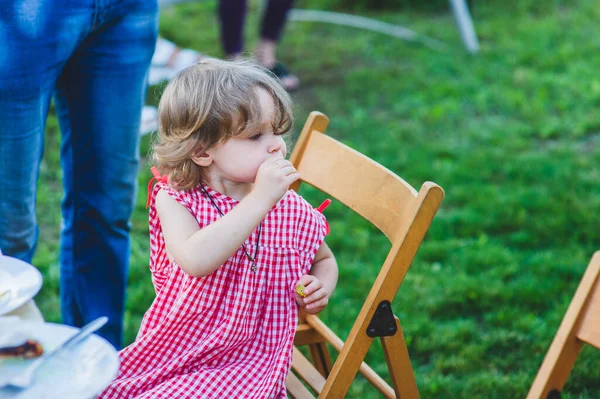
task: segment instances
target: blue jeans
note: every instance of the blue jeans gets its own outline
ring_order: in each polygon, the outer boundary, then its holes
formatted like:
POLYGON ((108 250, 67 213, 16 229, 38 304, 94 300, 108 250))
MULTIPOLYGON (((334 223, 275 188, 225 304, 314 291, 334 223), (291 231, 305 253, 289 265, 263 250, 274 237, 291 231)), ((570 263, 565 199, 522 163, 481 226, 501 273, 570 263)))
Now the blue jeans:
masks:
POLYGON ((0 249, 6 254, 31 263, 37 240, 36 207, 36 184, 43 152, 44 131, 49 105, 53 95, 62 135, 60 155, 63 173, 64 197, 62 203, 62 216, 60 256, 61 273, 60 278, 61 311, 64 324, 80 326, 100 316, 109 316, 109 322, 99 333, 119 349, 122 345, 124 304, 130 252, 129 223, 136 195, 136 178, 139 160, 138 135, 145 80, 157 38, 158 12, 156 0, 52 0, 28 2, 13 0, 0 0, 0 154, 0 249))

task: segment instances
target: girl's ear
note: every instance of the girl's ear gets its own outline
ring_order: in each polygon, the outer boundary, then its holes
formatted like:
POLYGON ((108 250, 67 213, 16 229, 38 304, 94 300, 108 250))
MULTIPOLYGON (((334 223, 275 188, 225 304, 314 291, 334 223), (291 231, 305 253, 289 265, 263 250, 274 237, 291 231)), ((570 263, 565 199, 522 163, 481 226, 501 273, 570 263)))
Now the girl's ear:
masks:
POLYGON ((211 155, 206 152, 204 152, 199 149, 192 154, 191 158, 193 162, 199 166, 203 167, 207 167, 211 164, 213 160, 211 155))

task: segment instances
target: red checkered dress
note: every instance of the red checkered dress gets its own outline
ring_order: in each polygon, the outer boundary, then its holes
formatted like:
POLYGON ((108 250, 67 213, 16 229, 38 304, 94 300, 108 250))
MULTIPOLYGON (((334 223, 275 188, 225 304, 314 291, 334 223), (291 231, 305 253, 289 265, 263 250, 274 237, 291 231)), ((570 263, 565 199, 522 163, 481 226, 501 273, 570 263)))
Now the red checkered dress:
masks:
MULTIPOLYGON (((298 309, 294 299, 294 289, 298 279, 309 271, 316 252, 324 240, 327 228, 324 216, 293 191, 288 191, 263 219, 255 273, 241 248, 216 271, 202 278, 191 277, 167 257, 163 235, 153 199, 161 188, 194 214, 201 228, 217 220, 220 215, 199 187, 188 191, 175 191, 160 181, 152 191, 150 214, 150 266, 156 297, 143 319, 136 341, 120 352, 121 366, 116 380, 101 394, 100 398, 286 398, 285 382, 290 368, 293 340, 296 329, 298 309)), ((239 201, 204 186, 222 212, 229 212, 239 201)), ((257 228, 245 242, 246 251, 253 257, 258 233, 257 228)))

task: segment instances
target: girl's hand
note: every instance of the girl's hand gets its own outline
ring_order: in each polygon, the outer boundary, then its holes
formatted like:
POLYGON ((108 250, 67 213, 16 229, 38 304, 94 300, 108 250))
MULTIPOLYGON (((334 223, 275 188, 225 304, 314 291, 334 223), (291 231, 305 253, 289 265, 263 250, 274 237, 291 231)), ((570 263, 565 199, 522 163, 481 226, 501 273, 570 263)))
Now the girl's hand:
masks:
POLYGON ((322 311, 328 304, 330 293, 325 290, 321 281, 315 276, 308 274, 301 277, 295 285, 301 284, 305 287, 304 290, 305 297, 301 296, 295 289, 295 296, 296 302, 300 307, 304 308, 307 313, 312 314, 316 314, 322 311))
POLYGON ((259 168, 257 174, 253 191, 260 195, 264 200, 272 206, 276 204, 283 196, 287 191, 290 185, 294 182, 299 179, 300 175, 289 161, 284 158, 282 153, 278 152, 268 158, 259 168))

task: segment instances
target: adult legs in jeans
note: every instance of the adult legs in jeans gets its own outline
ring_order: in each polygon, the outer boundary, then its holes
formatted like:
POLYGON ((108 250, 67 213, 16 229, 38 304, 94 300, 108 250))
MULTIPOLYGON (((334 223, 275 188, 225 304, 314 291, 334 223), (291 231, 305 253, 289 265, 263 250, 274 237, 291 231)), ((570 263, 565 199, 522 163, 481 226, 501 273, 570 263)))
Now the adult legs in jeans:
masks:
MULTIPOLYGON (((297 77, 288 73, 282 65, 277 62, 276 53, 276 48, 284 28, 288 12, 292 7, 295 0, 268 0, 263 16, 260 29, 260 40, 256 52, 258 60, 261 64, 270 69, 279 77, 283 86, 290 91, 297 88, 299 82, 297 77)), ((219 0, 219 18, 221 26, 221 40, 224 51, 228 57, 234 57, 242 53, 244 49, 243 38, 244 23, 247 10, 247 0, 219 0)))
POLYGON ((21 20, 18 4, 7 7, 0 17, 7 29, 0 31, 0 40, 14 50, 0 58, 0 154, 3 166, 0 171, 0 246, 5 254, 31 261, 37 237, 35 215, 35 188, 43 146, 43 129, 51 96, 56 86, 56 106, 62 133, 61 159, 65 192, 62 205, 63 223, 61 234, 61 310, 64 323, 79 326, 101 315, 109 316, 109 322, 99 333, 119 348, 122 344, 123 306, 129 254, 129 220, 135 196, 137 165, 137 141, 145 75, 151 59, 157 32, 157 2, 150 0, 101 1, 87 0, 69 0, 40 3, 35 22, 21 20))

